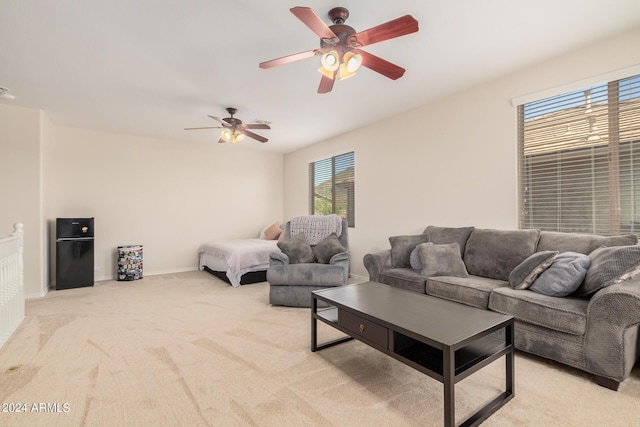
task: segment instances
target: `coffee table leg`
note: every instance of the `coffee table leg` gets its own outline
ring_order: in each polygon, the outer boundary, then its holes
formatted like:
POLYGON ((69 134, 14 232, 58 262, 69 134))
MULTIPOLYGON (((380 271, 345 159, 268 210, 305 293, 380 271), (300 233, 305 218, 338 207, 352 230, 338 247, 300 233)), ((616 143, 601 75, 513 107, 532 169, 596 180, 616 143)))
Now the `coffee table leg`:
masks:
POLYGON ((317 299, 312 295, 311 319, 311 351, 313 352, 317 351, 317 320, 316 316, 317 310, 317 299))
POLYGON ((444 423, 445 427, 455 426, 455 351, 450 347, 445 347, 443 350, 443 372, 444 394, 444 423))
POLYGON ((515 356, 513 348, 514 348, 514 327, 513 322, 506 327, 506 345, 511 347, 511 351, 505 355, 506 359, 505 363, 506 373, 506 388, 505 392, 509 395, 513 396, 515 394, 514 385, 514 368, 515 356))

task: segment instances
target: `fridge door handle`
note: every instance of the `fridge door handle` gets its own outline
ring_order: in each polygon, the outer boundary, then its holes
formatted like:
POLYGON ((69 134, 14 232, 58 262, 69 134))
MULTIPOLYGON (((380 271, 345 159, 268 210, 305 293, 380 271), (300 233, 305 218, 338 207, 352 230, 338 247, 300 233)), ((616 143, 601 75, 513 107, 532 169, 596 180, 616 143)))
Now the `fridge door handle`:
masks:
POLYGON ((93 241, 94 239, 94 237, 80 237, 78 238, 59 238, 55 240, 59 242, 68 241, 93 241))

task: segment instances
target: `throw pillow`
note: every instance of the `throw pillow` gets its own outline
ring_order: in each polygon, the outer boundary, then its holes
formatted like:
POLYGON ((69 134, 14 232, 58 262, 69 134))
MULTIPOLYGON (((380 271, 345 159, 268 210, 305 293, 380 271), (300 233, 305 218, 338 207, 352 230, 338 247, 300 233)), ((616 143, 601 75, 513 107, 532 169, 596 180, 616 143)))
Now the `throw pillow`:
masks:
POLYGON ((583 285, 576 291, 575 296, 588 296, 596 292, 600 289, 615 283, 619 283, 632 277, 640 271, 640 246, 634 245, 630 246, 602 247, 590 253, 591 266, 588 271, 583 285))
POLYGON ((266 229, 264 233, 265 239, 270 240, 274 240, 278 239, 282 230, 278 222, 274 222, 273 224, 266 229))
POLYGON ((432 245, 421 245, 419 250, 420 258, 423 267, 420 274, 428 277, 437 276, 445 276, 468 277, 469 275, 460 254, 460 246, 455 242, 450 244, 432 245))
POLYGON ((552 264, 536 278, 529 288, 529 290, 545 295, 559 297, 570 295, 580 286, 584 279, 591 262, 588 256, 575 252, 562 252, 555 257, 552 264))
POLYGON ((339 240, 336 233, 334 232, 319 242, 316 246, 312 248, 313 255, 314 255, 318 263, 328 264, 333 256, 346 250, 339 240))
POLYGON ((431 242, 428 242, 417 245, 410 254, 410 265, 413 270, 420 271, 422 270, 422 264, 420 260, 419 250, 419 246, 420 247, 424 245, 432 245, 435 243, 431 242))
POLYGON ((304 263, 313 263, 315 260, 311 247, 303 233, 298 233, 293 238, 286 240, 280 241, 276 244, 281 250, 285 254, 289 257, 289 264, 304 263))
POLYGON ((419 244, 424 243, 428 241, 428 236, 424 234, 414 235, 396 236, 388 237, 391 245, 391 256, 392 266, 395 268, 405 268, 410 267, 409 259, 411 251, 419 244))
POLYGON ((261 230, 259 236, 260 239, 265 239, 265 231, 273 224, 271 224, 264 226, 261 230))
POLYGON ((558 251, 540 251, 531 255, 518 265, 509 275, 508 280, 511 289, 522 290, 529 288, 539 275, 552 265, 553 261, 559 253, 558 251))
POLYGON ((440 244, 459 243, 461 251, 461 256, 464 256, 464 253, 467 241, 474 228, 473 226, 467 227, 442 227, 429 225, 423 232, 428 235, 430 241, 436 244, 440 244))

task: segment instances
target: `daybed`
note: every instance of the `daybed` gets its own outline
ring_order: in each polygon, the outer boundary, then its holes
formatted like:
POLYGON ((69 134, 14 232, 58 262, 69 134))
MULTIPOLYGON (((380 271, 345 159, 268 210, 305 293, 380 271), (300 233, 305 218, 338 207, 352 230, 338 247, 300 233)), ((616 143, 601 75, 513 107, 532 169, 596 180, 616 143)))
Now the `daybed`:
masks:
POLYGON ((277 243, 283 231, 277 221, 261 230, 260 238, 228 240, 206 243, 199 248, 199 269, 207 271, 235 287, 250 283, 262 282, 266 280, 266 271, 269 266, 269 257, 271 253, 278 250, 277 243))
POLYGON ((448 228, 428 226, 421 235, 390 237, 391 249, 365 255, 364 260, 370 280, 452 301, 515 316, 515 348, 572 366, 595 375, 598 384, 614 390, 630 375, 631 370, 640 357, 640 275, 636 275, 640 268, 640 249, 635 235, 605 237, 596 235, 553 232, 534 230, 495 230, 470 227, 448 228))

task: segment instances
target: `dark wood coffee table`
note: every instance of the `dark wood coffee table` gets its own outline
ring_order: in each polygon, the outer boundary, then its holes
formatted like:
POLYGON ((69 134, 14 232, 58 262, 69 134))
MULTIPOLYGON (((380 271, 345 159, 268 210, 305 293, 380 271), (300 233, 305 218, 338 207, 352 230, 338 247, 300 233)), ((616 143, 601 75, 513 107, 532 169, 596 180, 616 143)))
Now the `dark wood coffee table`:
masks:
POLYGON ((350 340, 354 338, 443 383, 444 387, 444 426, 455 426, 455 384, 505 355, 506 384, 504 392, 461 424, 465 426, 478 425, 514 397, 514 322, 513 317, 392 287, 374 282, 313 291, 312 296, 311 325, 311 351, 317 351, 350 340), (317 341, 317 319, 349 335, 318 345, 317 341), (326 308, 318 308, 318 300, 330 305, 326 308))

